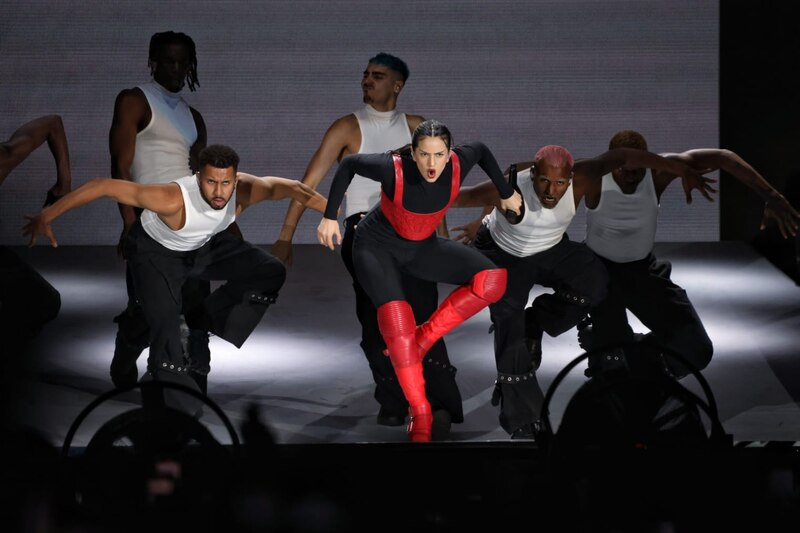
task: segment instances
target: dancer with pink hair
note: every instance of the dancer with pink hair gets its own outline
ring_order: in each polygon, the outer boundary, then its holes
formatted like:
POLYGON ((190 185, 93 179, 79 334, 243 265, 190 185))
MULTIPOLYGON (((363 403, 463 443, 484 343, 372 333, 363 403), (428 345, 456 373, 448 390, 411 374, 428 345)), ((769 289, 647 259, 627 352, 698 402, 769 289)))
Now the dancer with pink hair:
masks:
MULTIPOLYGON (((480 221, 454 229, 474 232, 467 239, 489 259, 508 273, 507 288, 502 298, 489 306, 494 334, 495 354, 498 373, 492 403, 500 406, 499 422, 513 439, 534 439, 541 414, 543 394, 536 378, 536 371, 541 361, 541 342, 544 331, 554 337, 574 327, 588 314, 590 307, 602 301, 607 292, 608 275, 601 261, 584 244, 571 241, 566 232, 581 200, 601 184, 602 176, 614 169, 646 167, 666 170, 684 178, 686 190, 697 189, 707 196, 711 181, 679 161, 669 160, 644 150, 626 149, 611 150, 593 158, 574 161, 568 149, 555 145, 547 145, 538 150, 533 160, 515 165, 521 170, 518 184, 524 203, 521 219, 511 223, 500 207, 496 207, 480 221), (542 294, 526 309, 530 292, 535 284, 551 288, 555 292, 542 294)), ((499 206, 498 198, 490 182, 462 189, 452 207, 499 206)))

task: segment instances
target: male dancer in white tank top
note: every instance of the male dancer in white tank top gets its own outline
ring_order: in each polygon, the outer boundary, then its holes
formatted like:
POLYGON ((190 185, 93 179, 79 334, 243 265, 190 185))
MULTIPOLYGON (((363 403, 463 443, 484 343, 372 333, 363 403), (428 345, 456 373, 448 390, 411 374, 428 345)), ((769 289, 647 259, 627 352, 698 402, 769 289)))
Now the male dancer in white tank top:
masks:
MULTIPOLYGON (((562 146, 548 145, 539 150, 532 161, 516 164, 521 171, 518 185, 524 200, 523 220, 510 224, 498 207, 485 217, 472 241, 474 246, 499 266, 508 270, 507 290, 501 300, 489 306, 495 341, 495 354, 498 373, 493 403, 500 406, 499 422, 513 439, 534 439, 540 419, 543 394, 534 374, 541 360, 541 342, 543 331, 554 337, 576 326, 589 312, 590 306, 601 302, 607 291, 607 275, 601 261, 583 244, 570 241, 566 231, 580 202, 588 192, 599 186, 603 175, 615 168, 639 166, 645 162, 654 168, 668 169, 699 184, 703 178, 688 167, 642 150, 624 149, 609 151, 594 158, 574 162, 570 153, 562 146), (534 283, 553 288, 555 292, 539 295, 526 311, 525 307, 534 283)), ((462 190, 453 207, 497 206, 499 198, 489 182, 462 190)))
POLYGON ((102 197, 109 197, 120 203, 143 209, 140 220, 134 223, 126 242, 128 259, 144 317, 149 326, 148 378, 176 382, 196 389, 195 381, 189 377, 192 362, 184 353, 180 330, 180 315, 184 309, 181 290, 188 278, 225 282, 200 303, 196 311, 206 329, 240 348, 261 319, 269 304, 273 303, 285 280, 285 268, 280 261, 226 229, 246 208, 262 201, 292 198, 322 213, 327 203, 323 197, 297 180, 269 176, 259 177, 237 172, 239 158, 235 151, 227 146, 210 145, 198 155, 199 172, 162 184, 143 185, 126 180, 97 178, 88 182, 29 219, 23 230, 33 246, 38 236, 46 236, 55 248, 57 244, 50 223, 64 213, 102 197))
MULTIPOLYGON (((302 179, 303 183, 315 189, 335 162, 348 155, 359 153, 379 153, 400 148, 411 142, 411 133, 424 119, 420 116, 396 112, 397 99, 409 75, 408 67, 400 58, 380 52, 369 60, 361 82, 364 107, 333 122, 311 160, 302 179)), ((390 359, 384 355, 385 344, 378 328, 377 311, 356 277, 352 259, 352 243, 357 224, 365 214, 380 202, 380 183, 356 175, 346 193, 345 232, 341 245, 342 258, 352 278, 356 301, 356 313, 362 327, 361 345, 370 366, 376 386, 374 395, 380 406, 377 418, 378 424, 392 426, 404 425, 408 404, 398 383, 390 359)), ((446 432, 450 422, 463 422, 462 400, 455 381, 455 369, 450 363, 444 342, 441 338, 427 354, 424 361, 426 391, 434 412, 434 439, 446 432)), ((439 305, 436 283, 407 278, 406 293, 416 318, 423 323, 439 305)), ((289 207, 278 239, 272 248, 272 253, 288 265, 292 262, 291 242, 304 208, 293 201, 289 207)), ((446 223, 442 222, 438 231, 446 235, 446 223)))
MULTIPOLYGON (((668 261, 656 259, 653 253, 658 212, 662 193, 677 176, 673 173, 642 168, 626 169, 617 168, 604 176, 601 187, 586 195, 587 217, 586 245, 604 262, 609 274, 609 292, 607 297, 590 311, 591 325, 580 329, 579 338, 584 349, 594 351, 608 349, 605 353, 591 358, 586 373, 590 376, 609 366, 633 363, 632 358, 646 354, 656 355, 658 364, 679 378, 690 371, 677 360, 660 352, 672 353, 684 358, 698 371, 709 365, 713 351, 713 346, 698 315, 684 290, 670 279, 671 265, 668 261), (637 317, 650 331, 640 347, 630 343, 636 338, 628 322, 627 310, 637 317)), ((761 229, 765 228, 769 219, 774 219, 784 237, 796 234, 799 216, 782 195, 777 191, 752 167, 732 151, 718 149, 695 149, 680 153, 666 153, 661 155, 703 171, 724 170, 755 191, 766 204, 761 229)), ((609 149, 626 147, 647 150, 646 139, 637 131, 623 130, 612 136, 609 149)), ((691 203, 691 196, 687 193, 687 203, 691 203)), ((707 193, 701 190, 706 198, 711 199, 707 193)))
MULTIPOLYGON (((113 178, 144 184, 164 183, 195 173, 197 156, 206 144, 206 128, 201 114, 187 104, 179 92, 187 84, 192 92, 198 84, 196 51, 194 41, 185 34, 168 31, 154 34, 151 38, 148 57, 153 81, 120 92, 116 99, 109 139, 113 178)), ((112 380, 117 387, 132 386, 138 379, 137 358, 148 345, 148 326, 145 321, 134 290, 129 266, 126 261, 127 308, 113 320, 119 325, 110 372, 112 380)), ((185 318, 189 328, 187 348, 192 359, 191 374, 205 393, 210 361, 208 333, 197 325, 197 317, 187 314, 185 318)), ((209 294, 210 287, 207 281, 191 279, 183 290, 183 299, 188 309, 192 308, 209 294)), ((118 251, 124 257, 126 235, 138 218, 138 212, 131 206, 119 204, 123 227, 118 251)))

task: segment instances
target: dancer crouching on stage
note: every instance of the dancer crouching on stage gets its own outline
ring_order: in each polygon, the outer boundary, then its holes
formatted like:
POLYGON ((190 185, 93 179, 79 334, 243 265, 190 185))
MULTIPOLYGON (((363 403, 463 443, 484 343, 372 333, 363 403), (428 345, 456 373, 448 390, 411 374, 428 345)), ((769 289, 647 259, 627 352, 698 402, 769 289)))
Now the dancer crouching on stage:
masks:
POLYGON ((377 309, 379 327, 400 384, 410 406, 408 431, 411 442, 431 441, 432 413, 425 392, 422 365, 423 356, 436 341, 461 323, 501 297, 506 289, 506 273, 477 251, 436 235, 435 230, 458 193, 464 178, 476 163, 491 178, 500 195, 502 208, 519 213, 521 198, 506 181, 492 153, 483 143, 475 142, 451 148, 452 138, 447 126, 435 120, 427 120, 418 125, 412 137, 410 156, 396 152, 351 155, 343 159, 334 176, 324 217, 317 230, 320 243, 332 249, 342 240, 336 214, 349 184, 355 173, 381 183, 381 202, 359 223, 353 245, 353 255, 357 277, 377 309), (402 288, 401 273, 431 281, 458 285, 426 322, 418 326, 402 288))

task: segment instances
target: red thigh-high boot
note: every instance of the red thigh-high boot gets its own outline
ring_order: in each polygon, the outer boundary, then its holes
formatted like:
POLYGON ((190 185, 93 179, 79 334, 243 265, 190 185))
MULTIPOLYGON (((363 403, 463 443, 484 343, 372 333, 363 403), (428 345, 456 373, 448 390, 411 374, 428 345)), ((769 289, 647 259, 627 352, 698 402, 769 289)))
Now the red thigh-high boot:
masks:
POLYGON ((434 343, 440 338, 460 324, 490 304, 496 302, 502 297, 506 290, 507 270, 503 268, 482 270, 472 278, 468 284, 458 287, 445 299, 427 321, 418 327, 415 334, 416 342, 419 348, 419 355, 420 361, 434 343))
POLYGON ((416 442, 426 442, 431 440, 431 431, 432 419, 431 408, 425 393, 425 382, 423 376, 422 365, 418 355, 418 348, 415 341, 416 322, 411 308, 408 302, 403 300, 394 300, 381 305, 377 311, 379 329, 386 343, 388 352, 400 385, 409 404, 410 422, 408 428, 410 440, 416 442))

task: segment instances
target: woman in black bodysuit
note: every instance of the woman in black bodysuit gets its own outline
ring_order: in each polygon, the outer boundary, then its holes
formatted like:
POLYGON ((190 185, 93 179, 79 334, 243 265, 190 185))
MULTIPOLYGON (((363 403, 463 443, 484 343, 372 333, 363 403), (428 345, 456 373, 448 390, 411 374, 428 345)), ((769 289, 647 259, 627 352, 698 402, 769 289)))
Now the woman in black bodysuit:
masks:
POLYGON ((504 209, 519 211, 521 198, 506 181, 492 153, 484 144, 477 142, 451 148, 451 135, 446 125, 434 120, 421 122, 412 136, 411 158, 395 153, 351 155, 343 159, 333 179, 325 215, 318 228, 319 242, 331 248, 341 241, 337 213, 347 187, 355 174, 379 181, 382 189, 380 205, 372 209, 359 224, 353 244, 353 255, 357 277, 377 309, 379 326, 400 384, 409 403, 410 424, 408 430, 411 441, 429 441, 431 433, 431 409, 425 395, 422 360, 426 352, 440 337, 502 296, 506 285, 506 273, 477 251, 436 235, 435 229, 456 196, 464 178, 475 164, 479 165, 498 188, 504 209), (402 289, 401 272, 421 279, 458 285, 424 324, 418 326, 402 289))

